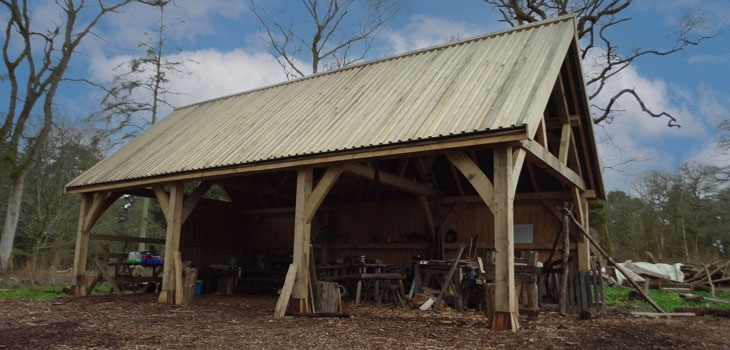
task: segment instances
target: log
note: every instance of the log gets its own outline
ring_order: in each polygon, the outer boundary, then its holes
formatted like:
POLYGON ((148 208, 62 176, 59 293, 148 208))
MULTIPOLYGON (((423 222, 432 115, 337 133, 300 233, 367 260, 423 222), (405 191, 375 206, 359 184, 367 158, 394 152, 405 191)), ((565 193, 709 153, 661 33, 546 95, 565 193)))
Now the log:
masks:
POLYGON ((349 314, 339 313, 315 312, 317 313, 290 313, 291 316, 300 317, 320 318, 325 317, 349 318, 353 317, 349 314))
POLYGON ((318 281, 314 283, 314 295, 316 313, 322 313, 326 314, 331 313, 337 313, 339 309, 340 292, 337 283, 331 282, 318 281))
POLYGON ((700 302, 704 301, 704 297, 699 295, 695 295, 690 293, 681 293, 679 294, 680 298, 681 298, 691 302, 700 302))
POLYGON ((589 320, 597 318, 601 316, 602 314, 602 309, 600 308, 589 308, 582 310, 579 315, 580 320, 589 320))
POLYGON ((730 309, 724 308, 693 308, 686 307, 682 308, 675 308, 674 312, 691 313, 697 316, 703 316, 708 315, 721 317, 730 318, 730 309))
POLYGON ((183 281, 184 288, 183 297, 183 305, 189 305, 192 301, 195 294, 196 282, 197 282, 198 268, 186 267, 183 270, 184 274, 183 281))
MULTIPOLYGON (((690 283, 695 281, 704 282, 708 277, 707 275, 711 276, 723 269, 730 267, 730 261, 726 261, 726 262, 720 264, 714 267, 712 271, 711 271, 707 274, 704 275, 700 273, 695 274, 695 276, 685 280, 686 283, 690 283)), ((717 283, 720 281, 716 280, 713 282, 717 283)))
POLYGON ((705 297, 700 295, 695 295, 691 293, 681 293, 679 294, 680 298, 693 302, 702 302, 706 301, 716 303, 730 304, 730 301, 709 297, 705 297))
POLYGON ((716 296, 714 284, 713 284, 711 276, 707 267, 708 266, 703 264, 702 266, 703 266, 705 272, 711 289, 711 293, 712 297, 714 297, 716 296))
POLYGON ((640 294, 637 290, 633 290, 628 293, 628 299, 631 300, 640 300, 642 299, 641 292, 640 294))
MULTIPOLYGON (((671 312, 673 313, 665 312, 631 312, 631 315, 637 317, 648 317, 652 318, 663 317, 693 317, 697 314, 690 312, 671 312)), ((674 310, 677 311, 677 309, 674 310)))

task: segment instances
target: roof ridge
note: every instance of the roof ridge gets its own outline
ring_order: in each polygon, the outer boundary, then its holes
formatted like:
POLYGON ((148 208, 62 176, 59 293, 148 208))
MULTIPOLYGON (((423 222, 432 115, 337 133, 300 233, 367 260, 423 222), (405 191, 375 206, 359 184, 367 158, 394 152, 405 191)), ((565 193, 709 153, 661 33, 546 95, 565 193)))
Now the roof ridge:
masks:
POLYGON ((269 89, 283 85, 290 84, 316 78, 322 76, 328 75, 359 68, 406 57, 413 56, 429 52, 436 51, 469 43, 487 39, 511 33, 515 33, 568 20, 575 20, 577 14, 570 14, 529 23, 515 27, 506 28, 499 31, 482 34, 456 41, 439 44, 428 47, 402 53, 342 67, 313 74, 252 89, 210 99, 174 108, 174 110, 183 109, 233 97, 269 89))

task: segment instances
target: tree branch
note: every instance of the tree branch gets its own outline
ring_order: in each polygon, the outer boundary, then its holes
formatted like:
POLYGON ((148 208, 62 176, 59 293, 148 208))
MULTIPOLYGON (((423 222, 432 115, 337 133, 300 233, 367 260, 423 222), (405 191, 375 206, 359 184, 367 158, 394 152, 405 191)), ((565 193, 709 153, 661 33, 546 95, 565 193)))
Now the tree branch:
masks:
POLYGON ((594 118, 594 123, 598 124, 608 118, 610 118, 613 106, 620 97, 626 94, 633 96, 635 101, 639 104, 644 113, 654 118, 660 118, 665 117, 668 119, 667 126, 680 128, 682 126, 677 123, 676 118, 664 111, 657 113, 648 109, 643 101, 633 89, 623 89, 614 95, 610 100, 606 107, 603 108, 593 105, 599 110, 603 112, 602 114, 594 118))
MULTIPOLYGON (((502 21, 514 25, 532 22, 550 17, 573 13, 577 14, 577 35, 583 44, 580 57, 584 60, 591 58, 591 53, 598 51, 599 55, 595 56, 600 62, 596 75, 586 78, 586 84, 591 90, 589 98, 593 99, 604 93, 603 89, 608 81, 627 68, 636 60, 645 56, 667 56, 684 50, 689 47, 698 45, 703 41, 717 35, 694 35, 705 22, 704 13, 698 12, 692 16, 686 15, 682 18, 674 35, 674 44, 668 49, 649 49, 637 48, 627 53, 621 53, 608 36, 610 30, 631 19, 618 17, 632 4, 632 0, 483 0, 488 4, 499 10, 503 17, 502 21)), ((615 100, 622 95, 630 93, 640 105, 645 114, 655 118, 659 116, 668 117, 670 127, 679 126, 675 118, 667 113, 655 113, 645 106, 635 89, 626 89, 614 96, 608 104, 599 108, 600 115, 593 119, 598 123, 612 121, 611 115, 615 100)))

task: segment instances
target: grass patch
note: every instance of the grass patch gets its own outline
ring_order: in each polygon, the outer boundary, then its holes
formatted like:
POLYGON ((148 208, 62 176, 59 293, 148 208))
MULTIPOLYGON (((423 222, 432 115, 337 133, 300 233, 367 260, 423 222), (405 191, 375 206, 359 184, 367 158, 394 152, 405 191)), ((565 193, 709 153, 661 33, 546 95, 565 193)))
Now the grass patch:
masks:
POLYGON ((606 305, 616 307, 629 309, 630 305, 628 295, 631 289, 625 288, 606 287, 604 291, 605 297, 606 305))
POLYGON ((61 297, 67 295, 63 290, 64 286, 37 286, 35 287, 24 287, 12 289, 6 289, 0 290, 0 299, 15 299, 38 300, 47 300, 61 297))
MULTIPOLYGON (((690 302, 680 297, 681 292, 671 291, 665 291, 652 289, 648 291, 649 297, 664 310, 668 312, 673 312, 675 308, 686 307, 703 308, 707 307, 718 308, 730 308, 730 303, 723 303, 711 302, 706 300, 702 302, 690 302)), ((620 289, 620 288, 609 287, 605 288, 606 306, 611 306, 639 311, 655 311, 651 305, 641 300, 629 300, 628 295, 633 289, 629 288, 620 289)), ((724 300, 730 302, 730 292, 724 291, 717 291, 714 298, 724 300)), ((707 297, 711 297, 710 292, 698 291, 693 291, 692 294, 707 297)))
MULTIPOLYGON (((41 285, 34 287, 21 287, 10 289, 0 289, 0 300, 5 299, 14 299, 37 300, 45 300, 63 297, 67 295, 63 288, 71 288, 67 285, 45 286, 41 285)), ((100 284, 92 291, 91 295, 105 295, 110 293, 111 286, 104 284, 100 284)))

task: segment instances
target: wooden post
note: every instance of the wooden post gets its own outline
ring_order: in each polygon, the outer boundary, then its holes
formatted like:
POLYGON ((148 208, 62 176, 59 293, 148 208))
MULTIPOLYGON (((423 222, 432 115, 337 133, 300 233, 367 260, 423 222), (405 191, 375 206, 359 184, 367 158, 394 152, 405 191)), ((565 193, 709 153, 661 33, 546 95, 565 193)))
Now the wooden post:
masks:
MULTIPOLYGON (((310 278, 311 232, 311 222, 325 197, 343 171, 343 167, 338 165, 327 169, 315 188, 313 188, 313 168, 302 168, 297 171, 296 203, 294 217, 293 263, 289 271, 296 270, 296 279, 292 281, 293 285, 288 295, 281 293, 277 306, 282 305, 286 307, 289 303, 290 295, 295 306, 298 304, 298 312, 305 313, 310 311, 309 297, 311 284, 310 278)), ((281 312, 281 317, 285 311, 276 310, 275 317, 281 312)))
POLYGON ((568 204, 566 202, 562 209, 562 226, 561 235, 563 239, 562 268, 560 292, 560 298, 559 302, 560 306, 560 312, 563 316, 567 314, 567 300, 568 278, 568 263, 570 247, 569 236, 569 217, 571 214, 568 208, 568 204))
POLYGON ((517 303, 515 297, 514 270, 513 209, 514 201, 513 182, 517 180, 513 176, 514 172, 512 168, 512 147, 505 146, 494 149, 494 197, 492 211, 494 215, 495 268, 495 311, 492 330, 510 330, 515 331, 519 328, 517 303))
POLYGON ((77 234, 74 258, 74 267, 75 281, 70 294, 76 296, 83 296, 86 292, 84 289, 84 281, 86 270, 88 252, 89 232, 85 230, 85 223, 93 198, 93 194, 83 193, 80 207, 79 220, 77 227, 77 234))
POLYGON ((174 268, 175 284, 174 297, 176 305, 182 305, 184 302, 183 278, 183 268, 181 255, 179 251, 175 251, 173 256, 174 268))
POLYGON ((312 192, 313 170, 310 168, 298 170, 297 175, 296 201, 295 214, 293 257, 293 263, 298 265, 297 274, 294 283, 291 298, 297 300, 293 302, 301 306, 299 312, 308 312, 308 308, 309 262, 309 253, 311 229, 311 221, 307 221, 306 208, 306 204, 312 192))
MULTIPOLYGON (((170 193, 169 198, 160 199, 161 204, 166 203, 168 208, 162 211, 166 214, 167 227, 166 231, 165 256, 165 264, 164 262, 161 292, 158 298, 158 303, 166 304, 175 302, 174 297, 174 293, 176 284, 175 280, 174 257, 174 253, 179 251, 184 195, 182 182, 175 182, 170 185, 170 193)), ((161 193, 157 193, 159 197, 161 193)))
MULTIPOLYGON (((534 316, 539 312, 539 295, 538 282, 536 278, 535 280, 527 283, 527 307, 531 312, 535 312, 534 316)), ((527 264, 528 266, 537 267, 538 259, 538 251, 528 251, 527 264)))
POLYGON ((77 235, 76 248, 74 256, 74 262, 75 284, 70 294, 80 296, 85 294, 84 283, 88 253, 88 244, 91 229, 99 218, 116 200, 120 194, 111 192, 101 192, 94 194, 84 194, 82 200, 77 229, 77 235))
MULTIPOLYGON (((577 248, 578 270, 583 271, 590 271, 590 244, 586 238, 579 234, 577 242, 577 248)), ((581 197, 578 189, 574 187, 573 192, 574 203, 577 209, 578 222, 582 224, 583 228, 588 229, 589 225, 589 214, 588 200, 581 197)))
POLYGON ((495 310, 496 306, 495 295, 495 290, 496 288, 494 283, 487 283, 485 287, 486 309, 486 313, 488 320, 491 325, 494 325, 495 319, 495 310))

